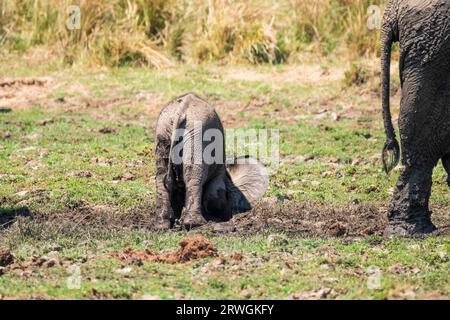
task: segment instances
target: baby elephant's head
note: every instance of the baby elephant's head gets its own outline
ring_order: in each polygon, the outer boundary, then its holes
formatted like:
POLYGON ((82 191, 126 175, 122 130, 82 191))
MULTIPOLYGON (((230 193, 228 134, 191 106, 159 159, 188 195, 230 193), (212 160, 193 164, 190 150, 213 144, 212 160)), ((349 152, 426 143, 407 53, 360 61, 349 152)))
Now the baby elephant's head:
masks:
POLYGON ((248 156, 242 156, 235 159, 235 163, 227 167, 228 174, 227 189, 228 197, 233 214, 251 210, 259 201, 267 190, 268 189, 269 181, 268 171, 264 165, 254 157, 248 156))

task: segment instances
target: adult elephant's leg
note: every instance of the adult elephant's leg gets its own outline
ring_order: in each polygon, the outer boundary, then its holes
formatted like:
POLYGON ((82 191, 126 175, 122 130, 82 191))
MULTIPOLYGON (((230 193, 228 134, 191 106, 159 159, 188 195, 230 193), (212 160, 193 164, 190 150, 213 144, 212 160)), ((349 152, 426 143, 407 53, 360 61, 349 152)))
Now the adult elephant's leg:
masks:
POLYGON ((400 176, 393 199, 390 206, 388 215, 389 223, 385 232, 388 235, 393 235, 408 236, 418 234, 424 234, 433 232, 436 228, 431 221, 431 213, 429 209, 429 199, 431 194, 433 165, 413 165, 411 166, 406 166, 400 176))
POLYGON ((436 110, 436 90, 431 77, 428 82, 422 71, 413 71, 405 72, 405 80, 403 84, 402 97, 399 120, 400 137, 402 148, 402 159, 404 168, 398 181, 395 193, 389 209, 389 224, 385 233, 405 236, 410 235, 430 233, 436 229, 430 220, 429 199, 431 194, 432 178, 433 169, 439 158, 439 154, 434 154, 435 150, 433 146, 435 134, 430 124, 436 123, 439 114, 436 110))

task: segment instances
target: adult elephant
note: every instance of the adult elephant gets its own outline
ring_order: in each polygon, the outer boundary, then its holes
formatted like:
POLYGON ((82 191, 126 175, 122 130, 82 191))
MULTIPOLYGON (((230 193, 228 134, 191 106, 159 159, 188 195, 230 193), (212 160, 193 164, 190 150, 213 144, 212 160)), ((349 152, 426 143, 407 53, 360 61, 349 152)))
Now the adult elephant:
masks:
POLYGON ((391 49, 393 42, 399 42, 400 50, 400 76, 402 92, 399 121, 402 160, 404 167, 401 173, 388 213, 389 223, 385 233, 406 236, 431 233, 436 229, 431 220, 431 213, 429 209, 429 200, 431 193, 433 169, 441 159, 446 170, 450 175, 450 0, 390 0, 387 5, 382 26, 382 103, 384 123, 387 139, 383 151, 383 162, 386 173, 392 170, 399 162, 400 150, 392 123, 389 103, 390 91, 390 71, 391 49))
POLYGON ((236 159, 235 163, 227 167, 225 160, 225 147, 224 130, 219 117, 213 107, 206 101, 194 94, 190 93, 175 99, 163 108, 157 121, 156 136, 156 163, 157 213, 156 229, 164 230, 170 228, 176 219, 181 219, 181 224, 188 228, 206 224, 206 218, 225 221, 229 220, 233 214, 250 210, 262 196, 268 187, 268 175, 264 166, 252 157, 240 157, 236 159))

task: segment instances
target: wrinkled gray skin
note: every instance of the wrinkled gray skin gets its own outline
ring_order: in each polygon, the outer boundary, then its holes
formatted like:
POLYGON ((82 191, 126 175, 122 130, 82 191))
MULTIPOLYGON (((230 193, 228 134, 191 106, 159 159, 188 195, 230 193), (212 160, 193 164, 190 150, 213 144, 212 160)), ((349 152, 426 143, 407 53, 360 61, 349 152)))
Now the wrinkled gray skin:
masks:
POLYGON ((431 213, 429 209, 429 200, 431 192, 433 169, 441 159, 446 170, 450 175, 450 0, 392 0, 387 3, 382 29, 382 99, 384 123, 387 139, 383 152, 383 162, 387 173, 398 163, 400 154, 392 123, 389 102, 389 73, 392 43, 398 41, 400 46, 400 74, 402 89, 399 123, 402 162, 405 167, 400 176, 388 213, 389 223, 385 233, 406 236, 432 233, 436 228, 431 221, 431 213), (387 158, 391 155, 391 161, 387 158))
POLYGON ((234 164, 227 169, 225 165, 225 145, 222 141, 223 158, 221 163, 206 164, 203 160, 196 165, 192 157, 201 155, 210 141, 202 142, 202 149, 194 150, 194 139, 201 133, 194 129, 194 122, 201 123, 202 133, 209 129, 218 129, 223 134, 224 130, 220 119, 212 106, 195 94, 189 93, 174 100, 164 107, 157 122, 156 135, 156 159, 157 215, 156 229, 164 230, 172 227, 176 219, 181 219, 181 224, 187 228, 197 227, 207 222, 205 218, 221 221, 228 221, 234 213, 249 211, 262 196, 268 187, 268 176, 263 165, 259 163, 251 164, 234 164), (174 133, 176 129, 184 129, 182 154, 183 164, 176 164, 172 161, 173 149, 177 142, 174 133))

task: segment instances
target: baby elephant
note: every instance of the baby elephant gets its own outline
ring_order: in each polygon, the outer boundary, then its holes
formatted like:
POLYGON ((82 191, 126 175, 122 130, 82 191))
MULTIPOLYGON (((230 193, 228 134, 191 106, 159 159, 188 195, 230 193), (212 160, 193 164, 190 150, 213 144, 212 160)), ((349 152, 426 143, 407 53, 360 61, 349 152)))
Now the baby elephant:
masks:
POLYGON ((171 228, 176 219, 180 219, 182 225, 188 229, 206 223, 206 219, 225 221, 229 220, 233 214, 250 210, 265 192, 268 186, 268 175, 264 166, 254 158, 246 156, 237 158, 234 164, 227 167, 225 163, 225 149, 224 130, 220 119, 213 107, 203 99, 194 94, 190 93, 175 99, 163 108, 157 121, 156 134, 156 160, 157 214, 156 229, 163 230, 171 228))

